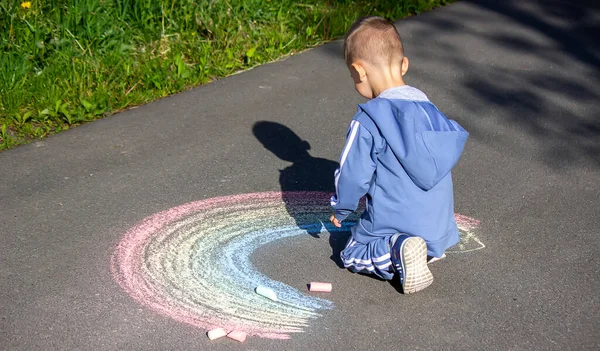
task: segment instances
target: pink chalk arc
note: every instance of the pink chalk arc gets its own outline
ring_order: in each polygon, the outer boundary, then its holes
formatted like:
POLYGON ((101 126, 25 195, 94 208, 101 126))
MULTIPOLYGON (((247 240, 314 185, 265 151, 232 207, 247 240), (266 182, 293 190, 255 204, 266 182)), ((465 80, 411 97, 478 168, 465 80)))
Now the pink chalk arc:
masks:
POLYGON ((291 333, 302 332, 310 320, 320 316, 319 310, 329 309, 334 305, 328 300, 310 296, 280 282, 274 281, 254 269, 249 259, 255 248, 283 238, 307 233, 297 226, 297 219, 305 217, 305 223, 319 231, 326 231, 319 219, 327 219, 329 194, 317 192, 300 192, 296 193, 266 192, 219 197, 194 202, 175 207, 147 217, 126 232, 113 254, 111 267, 115 280, 134 300, 156 312, 182 322, 207 330, 218 328, 241 331, 253 336, 278 339, 288 338, 291 333), (281 301, 271 301, 253 292, 257 284, 275 290, 281 301))

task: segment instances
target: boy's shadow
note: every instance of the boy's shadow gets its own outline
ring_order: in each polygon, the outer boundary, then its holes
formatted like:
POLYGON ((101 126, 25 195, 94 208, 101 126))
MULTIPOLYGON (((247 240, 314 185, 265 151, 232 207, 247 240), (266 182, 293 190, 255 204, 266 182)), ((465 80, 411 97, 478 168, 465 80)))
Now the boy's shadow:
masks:
MULTIPOLYGON (((297 225, 304 227, 311 236, 318 238, 319 230, 306 227, 306 219, 294 208, 292 196, 288 193, 302 191, 316 191, 329 193, 333 195, 335 191, 334 182, 334 173, 339 163, 326 159, 313 157, 309 154, 310 144, 302 139, 286 126, 275 122, 261 121, 254 124, 253 133, 263 146, 279 158, 292 164, 280 171, 279 179, 281 187, 283 200, 289 213, 296 221, 297 225)), ((332 259, 339 267, 343 268, 340 255, 350 235, 349 231, 331 233, 329 241, 332 251, 332 259)), ((327 224, 329 217, 318 219, 327 224)))

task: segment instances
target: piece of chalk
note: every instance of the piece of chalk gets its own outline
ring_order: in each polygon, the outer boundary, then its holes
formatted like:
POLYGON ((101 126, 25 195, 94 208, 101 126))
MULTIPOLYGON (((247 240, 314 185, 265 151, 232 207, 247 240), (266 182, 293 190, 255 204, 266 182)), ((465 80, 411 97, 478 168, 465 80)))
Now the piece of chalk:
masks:
POLYGON ((207 332, 207 335, 210 340, 213 340, 227 335, 226 331, 222 328, 217 328, 207 332))
POLYGON ((313 292, 331 292, 332 290, 332 284, 330 283, 315 282, 311 282, 309 288, 310 291, 313 292))
POLYGON ((233 331, 226 335, 228 337, 239 342, 244 342, 246 338, 247 334, 245 332, 239 331, 233 331))
POLYGON ((277 301, 277 296, 275 292, 271 289, 263 286, 257 286, 255 290, 256 293, 269 299, 275 301, 277 301))

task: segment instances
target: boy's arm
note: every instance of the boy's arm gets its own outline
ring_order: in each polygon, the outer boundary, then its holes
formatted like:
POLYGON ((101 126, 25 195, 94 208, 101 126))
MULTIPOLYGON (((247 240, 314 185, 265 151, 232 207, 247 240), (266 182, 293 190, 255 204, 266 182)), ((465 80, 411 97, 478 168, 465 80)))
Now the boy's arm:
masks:
POLYGON ((376 166, 373 156, 374 142, 373 137, 367 129, 361 126, 358 121, 353 120, 348 131, 346 144, 342 152, 340 159, 340 165, 335 174, 335 183, 336 193, 331 199, 331 205, 334 210, 334 216, 337 221, 342 221, 357 208, 359 201, 367 192, 373 179, 376 166))

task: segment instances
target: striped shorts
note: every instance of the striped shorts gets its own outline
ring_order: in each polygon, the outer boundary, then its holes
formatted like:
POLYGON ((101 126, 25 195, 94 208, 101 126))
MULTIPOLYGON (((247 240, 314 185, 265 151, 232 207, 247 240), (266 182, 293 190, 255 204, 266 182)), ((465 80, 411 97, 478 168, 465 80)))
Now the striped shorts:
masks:
POLYGON ((345 248, 340 254, 344 267, 355 273, 372 274, 386 280, 391 280, 393 276, 392 265, 390 258, 390 248, 389 241, 392 235, 388 235, 374 240, 366 244, 362 244, 358 242, 351 237, 348 241, 345 248))

